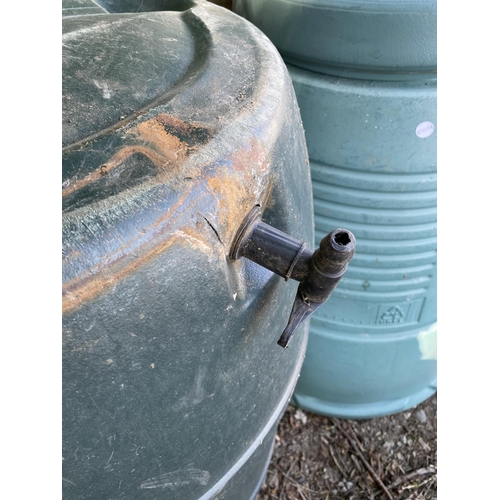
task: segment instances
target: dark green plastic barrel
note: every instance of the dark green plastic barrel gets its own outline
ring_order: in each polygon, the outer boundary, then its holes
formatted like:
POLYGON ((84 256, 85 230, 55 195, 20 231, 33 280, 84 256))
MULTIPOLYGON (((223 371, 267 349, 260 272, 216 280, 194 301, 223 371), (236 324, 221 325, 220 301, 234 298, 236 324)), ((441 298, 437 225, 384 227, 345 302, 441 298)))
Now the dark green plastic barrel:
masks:
POLYGON ((401 411, 420 403, 436 391, 436 87, 436 2, 429 0, 378 0, 374 1, 334 0, 234 0, 234 10, 252 22, 271 38, 286 61, 295 89, 306 134, 313 183, 316 243, 333 227, 347 227, 357 236, 356 253, 334 295, 312 318, 306 358, 292 401, 295 405, 321 414, 350 418, 369 418, 401 411))
POLYGON ((277 424, 292 394, 305 353, 308 327, 302 325, 286 351, 276 344, 290 314, 297 287, 246 259, 232 262, 227 258, 236 232, 251 209, 259 204, 266 222, 313 245, 313 205, 305 139, 290 77, 276 49, 255 27, 228 10, 203 1, 117 2, 103 0, 98 7, 94 2, 69 1, 63 14, 63 259, 63 497, 68 500, 125 499, 249 499, 255 497, 270 458, 277 424))

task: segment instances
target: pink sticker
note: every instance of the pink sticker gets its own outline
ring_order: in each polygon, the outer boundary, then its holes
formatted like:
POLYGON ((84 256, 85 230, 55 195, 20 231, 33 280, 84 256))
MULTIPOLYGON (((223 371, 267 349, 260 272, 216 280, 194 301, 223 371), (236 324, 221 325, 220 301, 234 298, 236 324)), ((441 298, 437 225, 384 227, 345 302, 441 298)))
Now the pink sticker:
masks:
POLYGON ((417 126, 415 132, 418 138, 426 138, 433 134, 434 128, 434 126, 432 122, 428 121, 424 121, 417 126))

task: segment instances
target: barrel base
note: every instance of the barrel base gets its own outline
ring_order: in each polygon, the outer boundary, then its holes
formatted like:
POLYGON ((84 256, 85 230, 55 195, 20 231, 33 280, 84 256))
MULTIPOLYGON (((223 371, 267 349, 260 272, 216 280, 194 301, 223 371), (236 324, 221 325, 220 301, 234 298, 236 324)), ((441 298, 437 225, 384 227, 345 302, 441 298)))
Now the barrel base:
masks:
POLYGON ((274 440, 273 438, 273 443, 269 452, 266 464, 264 468, 261 472, 261 476, 257 486, 255 488, 251 496, 250 495, 250 500, 254 500, 258 494, 261 488, 265 478, 274 450, 274 440))
POLYGON ((203 496, 200 500, 215 500, 230 499, 253 500, 257 495, 264 480, 273 453, 275 437, 277 429, 277 424, 269 432, 251 456, 225 485, 214 494, 211 493, 217 490, 217 485, 207 494, 203 496))
POLYGON ((437 389, 437 381, 434 381, 426 387, 417 392, 405 397, 372 403, 356 404, 343 404, 324 401, 310 396, 302 395, 295 393, 290 401, 290 405, 312 412, 322 415, 339 418, 360 420, 380 417, 394 414, 405 411, 418 405, 435 394, 437 389))

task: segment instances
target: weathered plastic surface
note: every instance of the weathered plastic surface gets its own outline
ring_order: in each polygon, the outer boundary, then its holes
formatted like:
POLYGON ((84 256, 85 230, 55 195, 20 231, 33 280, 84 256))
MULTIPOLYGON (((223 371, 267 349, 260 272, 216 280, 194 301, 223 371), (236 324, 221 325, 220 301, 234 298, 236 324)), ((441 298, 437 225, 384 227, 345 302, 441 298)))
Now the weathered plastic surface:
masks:
POLYGON ((350 418, 368 418, 404 410, 434 394, 436 386, 436 131, 427 137, 418 137, 419 124, 427 122, 436 125, 436 81, 417 81, 397 83, 353 81, 311 74, 305 70, 289 67, 300 105, 310 152, 315 210, 316 242, 320 240, 333 224, 347 227, 356 234, 357 248, 348 272, 337 288, 335 296, 313 316, 306 359, 294 396, 294 404, 317 412, 350 418))
POLYGON ((432 77, 436 70, 436 50, 437 38, 436 15, 436 0, 233 0, 234 11, 251 21, 271 39, 287 62, 299 67, 326 74, 347 77, 393 80, 397 78, 432 77))
POLYGON ((275 344, 289 317, 297 286, 244 259, 231 263, 227 257, 235 232, 251 208, 260 203, 265 221, 313 246, 313 215, 311 185, 304 135, 290 77, 275 48, 256 28, 227 10, 204 1, 119 3, 130 12, 113 13, 117 3, 101 1, 100 6, 111 13, 76 15, 79 9, 93 6, 68 4, 63 23, 63 495, 65 499, 245 499, 254 497, 267 466, 278 421, 296 384, 307 341, 307 324, 300 328, 286 351, 275 344))
MULTIPOLYGON (((316 245, 331 227, 346 227, 356 235, 357 247, 347 273, 328 302, 312 316, 306 359, 292 400, 293 404, 318 413, 348 418, 371 418, 404 410, 420 403, 436 391, 436 80, 425 73, 413 74, 414 60, 402 51, 408 40, 403 37, 395 46, 402 58, 396 68, 405 68, 406 73, 388 71, 381 80, 379 58, 370 63, 370 52, 362 51, 359 56, 366 66, 356 79, 317 73, 288 64, 306 132, 314 194, 316 245)), ((317 14, 317 29, 308 28, 311 40, 324 36, 323 48, 340 64, 349 69, 349 63, 338 54, 352 57, 359 37, 366 37, 365 44, 376 46, 389 33, 399 33, 398 19, 407 11, 410 17, 427 2, 384 2, 398 11, 384 33, 373 33, 356 29, 339 45, 336 24, 326 33, 317 14)), ((285 3, 283 19, 288 19, 288 8, 310 10, 312 5, 325 4, 324 15, 332 9, 340 13, 340 2, 291 2, 270 1, 267 6, 277 8, 285 3)), ((341 5, 364 21, 366 8, 380 8, 381 2, 364 3, 347 1, 341 5)), ((253 14, 262 2, 237 2, 235 11, 242 5, 253 14)), ((431 70, 435 71, 435 53, 421 49, 420 55, 427 58, 431 70)), ((436 28, 431 25, 421 32, 415 24, 416 37, 436 28)), ((266 22, 286 22, 275 17, 266 17, 266 22)), ((284 52, 284 60, 298 61, 284 52)), ((430 24, 435 18, 435 12, 427 17, 430 24)), ((278 48, 285 38, 277 37, 278 48)), ((260 16, 256 25, 264 22, 260 16)))

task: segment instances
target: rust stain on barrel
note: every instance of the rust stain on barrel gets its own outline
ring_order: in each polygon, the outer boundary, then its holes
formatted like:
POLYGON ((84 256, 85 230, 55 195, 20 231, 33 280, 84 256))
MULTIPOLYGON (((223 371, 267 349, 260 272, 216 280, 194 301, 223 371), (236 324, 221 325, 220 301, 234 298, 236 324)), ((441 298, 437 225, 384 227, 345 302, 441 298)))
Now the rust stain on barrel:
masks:
POLYGON ((82 179, 73 179, 62 191, 62 196, 65 197, 97 181, 104 175, 108 174, 134 154, 139 153, 148 158, 156 167, 159 180, 164 180, 162 174, 175 172, 176 167, 180 166, 193 148, 189 146, 187 142, 181 140, 175 134, 175 129, 185 135, 195 134, 202 130, 209 136, 211 132, 198 125, 190 125, 174 117, 164 114, 160 114, 155 117, 140 123, 128 130, 125 134, 125 139, 132 142, 121 148, 107 161, 82 179))
MULTIPOLYGON (((167 114, 161 114, 130 129, 126 136, 143 144, 128 144, 119 150, 105 163, 109 172, 135 153, 143 154, 153 162, 157 169, 156 181, 182 188, 177 201, 145 228, 126 240, 122 246, 111 254, 105 256, 94 266, 69 281, 63 285, 63 312, 68 312, 91 300, 165 251, 174 244, 185 244, 214 258, 224 258, 229 250, 232 239, 245 216, 254 205, 259 204, 264 207, 270 194, 269 162, 265 148, 255 139, 246 147, 236 151, 225 165, 218 167, 209 174, 203 175, 204 166, 193 172, 191 167, 189 182, 183 181, 185 172, 181 175, 177 172, 188 159, 191 152, 196 148, 172 134, 176 128, 186 138, 190 131, 203 132, 202 126, 193 126, 167 114), (212 211, 210 225, 205 223, 203 211, 210 206, 212 211), (224 252, 220 251, 220 241, 224 246, 224 252), (217 239, 212 233, 216 227, 217 239), (199 221, 192 215, 199 215, 199 221)), ((73 183, 65 189, 76 190, 102 176, 99 168, 82 181, 73 183)))
POLYGON ((222 239, 228 250, 233 238, 243 219, 246 215, 257 203, 263 206, 267 203, 270 191, 269 166, 268 157, 255 139, 248 149, 239 151, 232 157, 232 164, 233 168, 231 172, 223 172, 207 180, 209 186, 217 201, 219 223, 224 229, 222 239))

